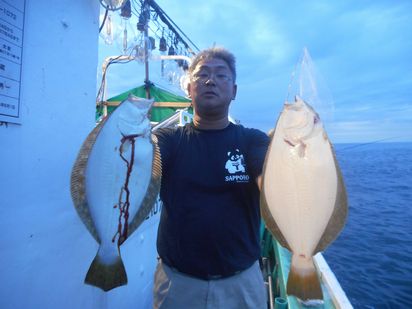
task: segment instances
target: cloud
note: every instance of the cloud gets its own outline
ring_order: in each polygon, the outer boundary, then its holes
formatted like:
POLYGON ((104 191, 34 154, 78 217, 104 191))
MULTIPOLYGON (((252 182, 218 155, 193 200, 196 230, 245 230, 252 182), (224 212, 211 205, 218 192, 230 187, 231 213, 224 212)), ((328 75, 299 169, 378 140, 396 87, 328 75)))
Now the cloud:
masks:
POLYGON ((245 37, 247 38, 246 43, 251 52, 258 56, 264 57, 266 63, 275 65, 283 62, 288 59, 290 52, 290 45, 277 24, 262 12, 260 12, 254 16, 254 21, 245 37))
POLYGON ((374 118, 365 120, 340 121, 330 124, 328 131, 329 135, 334 142, 362 142, 375 141, 383 139, 401 141, 407 141, 412 139, 412 125, 411 121, 403 121, 398 118, 393 118, 388 115, 387 117, 374 118))
MULTIPOLYGON (((304 46, 308 47, 316 68, 323 77, 333 97, 334 107, 333 121, 326 122, 329 135, 336 141, 367 141, 412 131, 412 63, 409 58, 412 53, 412 42, 407 35, 412 32, 412 2, 407 0, 394 2, 388 1, 304 1, 292 0, 287 3, 276 1, 229 0, 225 1, 216 0, 202 1, 185 0, 175 1, 157 0, 157 2, 199 48, 203 49, 214 44, 222 45, 233 51, 237 59, 239 95, 231 108, 231 113, 245 124, 265 130, 273 127, 287 94, 291 76, 304 46)), ((134 68, 133 74, 113 77, 110 85, 126 87, 127 81, 142 81, 145 74, 134 68)))
POLYGON ((257 5, 255 1, 247 0, 242 1, 232 0, 223 1, 217 0, 210 0, 206 2, 197 2, 194 6, 192 1, 180 1, 180 6, 172 5, 166 2, 158 1, 162 7, 167 7, 170 12, 168 13, 174 20, 178 20, 182 29, 196 39, 201 48, 209 47, 214 43, 225 46, 240 53, 243 51, 248 53, 250 57, 265 57, 270 62, 278 63, 284 60, 289 51, 289 41, 284 35, 280 26, 272 15, 272 11, 267 11, 262 7, 257 5), (193 21, 196 21, 196 27, 193 27, 193 21), (185 8, 183 11, 181 7, 185 8))

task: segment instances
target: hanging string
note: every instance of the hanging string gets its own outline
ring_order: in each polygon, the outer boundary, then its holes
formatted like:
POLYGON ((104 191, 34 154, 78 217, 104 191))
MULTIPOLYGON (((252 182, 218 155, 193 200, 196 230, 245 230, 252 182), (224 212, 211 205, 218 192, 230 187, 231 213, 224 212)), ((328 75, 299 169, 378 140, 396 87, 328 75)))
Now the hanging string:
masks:
MULTIPOLYGON (((295 65, 294 69, 292 72, 289 84, 288 85, 288 91, 286 100, 288 103, 290 99, 289 97, 292 91, 292 84, 294 81, 296 72, 297 72, 299 65, 299 70, 301 70, 302 65, 303 67, 304 52, 303 52, 299 59, 299 60, 295 65)), ((294 98, 291 99, 294 100, 294 98)))

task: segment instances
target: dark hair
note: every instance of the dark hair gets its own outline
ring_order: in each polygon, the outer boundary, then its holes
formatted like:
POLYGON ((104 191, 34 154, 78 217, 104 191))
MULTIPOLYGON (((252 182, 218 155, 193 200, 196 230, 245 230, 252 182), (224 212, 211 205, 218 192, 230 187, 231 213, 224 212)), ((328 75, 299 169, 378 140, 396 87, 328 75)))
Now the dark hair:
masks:
POLYGON ((226 49, 222 47, 211 47, 200 52, 194 57, 192 62, 189 68, 189 73, 192 73, 200 61, 212 59, 220 59, 224 61, 225 61, 232 73, 234 83, 236 80, 236 65, 235 56, 230 52, 226 49))

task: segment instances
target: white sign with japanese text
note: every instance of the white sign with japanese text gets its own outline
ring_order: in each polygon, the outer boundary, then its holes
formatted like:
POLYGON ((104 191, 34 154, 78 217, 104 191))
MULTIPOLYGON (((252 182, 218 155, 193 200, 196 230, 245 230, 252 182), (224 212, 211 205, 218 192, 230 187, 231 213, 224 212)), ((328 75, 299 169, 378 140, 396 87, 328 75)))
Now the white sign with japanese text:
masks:
POLYGON ((21 123, 20 114, 20 94, 21 80, 22 60, 23 40, 24 26, 25 0, 0 0, 0 121, 16 123, 21 123))

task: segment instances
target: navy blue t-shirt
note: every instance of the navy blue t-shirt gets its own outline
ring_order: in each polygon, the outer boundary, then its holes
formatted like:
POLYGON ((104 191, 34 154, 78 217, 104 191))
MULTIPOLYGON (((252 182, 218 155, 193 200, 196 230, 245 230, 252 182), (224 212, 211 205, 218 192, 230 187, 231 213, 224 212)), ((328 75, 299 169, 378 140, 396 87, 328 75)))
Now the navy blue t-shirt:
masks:
POLYGON ((260 257, 259 232, 260 223, 259 192, 256 182, 256 177, 261 174, 263 164, 269 141, 268 135, 258 130, 232 124, 221 130, 198 130, 191 124, 184 127, 159 129, 155 133, 158 139, 162 160, 162 179, 160 195, 163 205, 158 233, 157 244, 158 253, 164 263, 184 273, 205 279, 215 276, 228 276, 251 266, 260 257))

